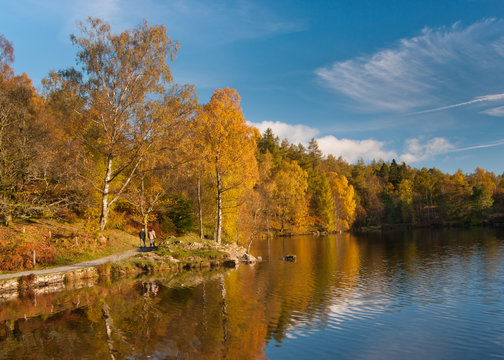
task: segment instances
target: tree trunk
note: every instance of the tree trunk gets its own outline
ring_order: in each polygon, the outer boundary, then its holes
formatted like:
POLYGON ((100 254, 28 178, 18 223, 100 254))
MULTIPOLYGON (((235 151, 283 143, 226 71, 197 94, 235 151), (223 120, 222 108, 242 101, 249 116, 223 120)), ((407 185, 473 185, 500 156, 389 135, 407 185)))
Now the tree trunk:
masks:
POLYGON ((107 162, 107 167, 104 181, 104 185, 102 195, 102 206, 100 218, 100 237, 103 237, 104 230, 106 225, 109 209, 109 204, 108 199, 110 188, 110 181, 112 170, 112 158, 109 154, 107 162))
POLYGON ((197 200, 198 206, 199 226, 199 234, 200 240, 203 240, 203 218, 201 202, 201 179, 200 174, 198 174, 197 181, 197 200))
POLYGON ((143 172, 141 179, 141 200, 140 202, 141 210, 143 218, 143 222, 145 235, 147 241, 148 227, 148 211, 146 210, 145 197, 145 193, 144 178, 145 174, 143 172))
POLYGON ((336 198, 333 197, 334 205, 334 231, 335 231, 339 230, 337 228, 338 220, 337 203, 336 198))
POLYGON ((148 215, 146 212, 143 216, 144 230, 146 235, 146 239, 147 239, 148 229, 148 215))
POLYGON ((245 253, 250 254, 250 249, 252 245, 254 239, 254 235, 252 234, 250 237, 249 243, 247 248, 247 252, 245 253))
POLYGON ((222 182, 221 175, 218 169, 216 170, 217 190, 217 213, 216 234, 215 239, 217 243, 221 243, 222 221, 222 182))

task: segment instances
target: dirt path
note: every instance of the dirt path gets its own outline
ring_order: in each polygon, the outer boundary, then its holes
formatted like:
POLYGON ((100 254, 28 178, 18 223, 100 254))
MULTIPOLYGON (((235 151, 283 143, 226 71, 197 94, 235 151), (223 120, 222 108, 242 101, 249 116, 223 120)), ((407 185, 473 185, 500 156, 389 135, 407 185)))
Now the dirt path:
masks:
MULTIPOLYGON (((124 252, 115 254, 105 257, 79 263, 57 267, 48 269, 38 270, 32 270, 15 273, 0 275, 0 280, 15 278, 32 274, 38 275, 62 272, 83 268, 94 266, 102 264, 109 262, 116 262, 133 256, 141 252, 141 250, 137 249, 132 249, 124 252)), ((143 248, 142 252, 146 252, 143 248)))

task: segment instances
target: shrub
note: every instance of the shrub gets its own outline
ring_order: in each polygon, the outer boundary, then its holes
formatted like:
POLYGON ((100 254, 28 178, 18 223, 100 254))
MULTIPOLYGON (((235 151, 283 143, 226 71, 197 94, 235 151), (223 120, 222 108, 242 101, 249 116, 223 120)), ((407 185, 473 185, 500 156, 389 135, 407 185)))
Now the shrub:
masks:
POLYGON ((5 244, 0 251, 0 270, 5 271, 16 271, 28 269, 33 269, 33 257, 32 253, 35 249, 36 259, 36 265, 47 265, 55 262, 56 258, 56 250, 52 244, 48 241, 33 242, 20 240, 21 241, 11 241, 5 244))

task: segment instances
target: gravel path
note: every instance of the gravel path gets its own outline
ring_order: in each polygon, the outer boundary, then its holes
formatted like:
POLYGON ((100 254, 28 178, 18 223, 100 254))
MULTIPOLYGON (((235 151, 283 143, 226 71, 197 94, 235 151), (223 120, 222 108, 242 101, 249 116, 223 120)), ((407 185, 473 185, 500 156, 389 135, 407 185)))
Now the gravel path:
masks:
POLYGON ((109 262, 116 262, 133 256, 141 252, 145 252, 145 248, 143 249, 136 249, 128 250, 124 252, 115 254, 105 257, 97 259, 69 265, 47 269, 39 270, 32 270, 15 273, 0 275, 0 280, 6 279, 15 278, 32 274, 39 275, 52 273, 61 272, 94 266, 102 264, 109 262))

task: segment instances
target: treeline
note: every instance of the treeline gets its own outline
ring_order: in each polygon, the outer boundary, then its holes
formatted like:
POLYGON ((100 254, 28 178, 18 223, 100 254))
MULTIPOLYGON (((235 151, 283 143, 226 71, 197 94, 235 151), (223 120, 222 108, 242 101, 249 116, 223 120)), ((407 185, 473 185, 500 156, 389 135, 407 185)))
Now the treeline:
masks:
POLYGON ((201 237, 244 242, 263 232, 331 231, 385 224, 433 225, 438 224, 473 224, 494 219, 503 213, 503 177, 478 169, 472 174, 445 174, 436 169, 414 169, 405 164, 382 162, 349 164, 340 158, 323 155, 314 139, 306 148, 278 138, 269 129, 262 135, 245 121, 240 106, 240 97, 234 89, 217 89, 207 104, 199 105, 194 86, 174 83, 169 65, 180 45, 169 38, 163 26, 149 26, 145 22, 130 30, 114 35, 107 23, 91 18, 80 26, 80 34, 72 37, 80 67, 53 71, 43 80, 43 91, 39 93, 26 75, 16 75, 10 65, 14 59, 12 45, 0 34, 0 215, 6 226, 16 219, 51 217, 87 219, 101 236, 108 227, 122 227, 129 223, 146 226, 154 224, 166 233, 199 232, 201 237))
POLYGON ((404 163, 376 161, 366 165, 362 160, 354 164, 349 164, 341 158, 330 155, 326 157, 321 153, 316 141, 312 140, 306 149, 302 144, 297 145, 289 144, 285 139, 281 142, 268 128, 258 143, 259 165, 262 161, 260 156, 273 159, 276 171, 283 168, 286 164, 297 164, 305 173, 306 199, 305 203, 308 208, 307 226, 326 231, 396 224, 420 226, 473 225, 489 222, 504 223, 504 178, 479 168, 470 174, 465 174, 460 170, 453 174, 446 174, 435 168, 416 169, 404 163))

